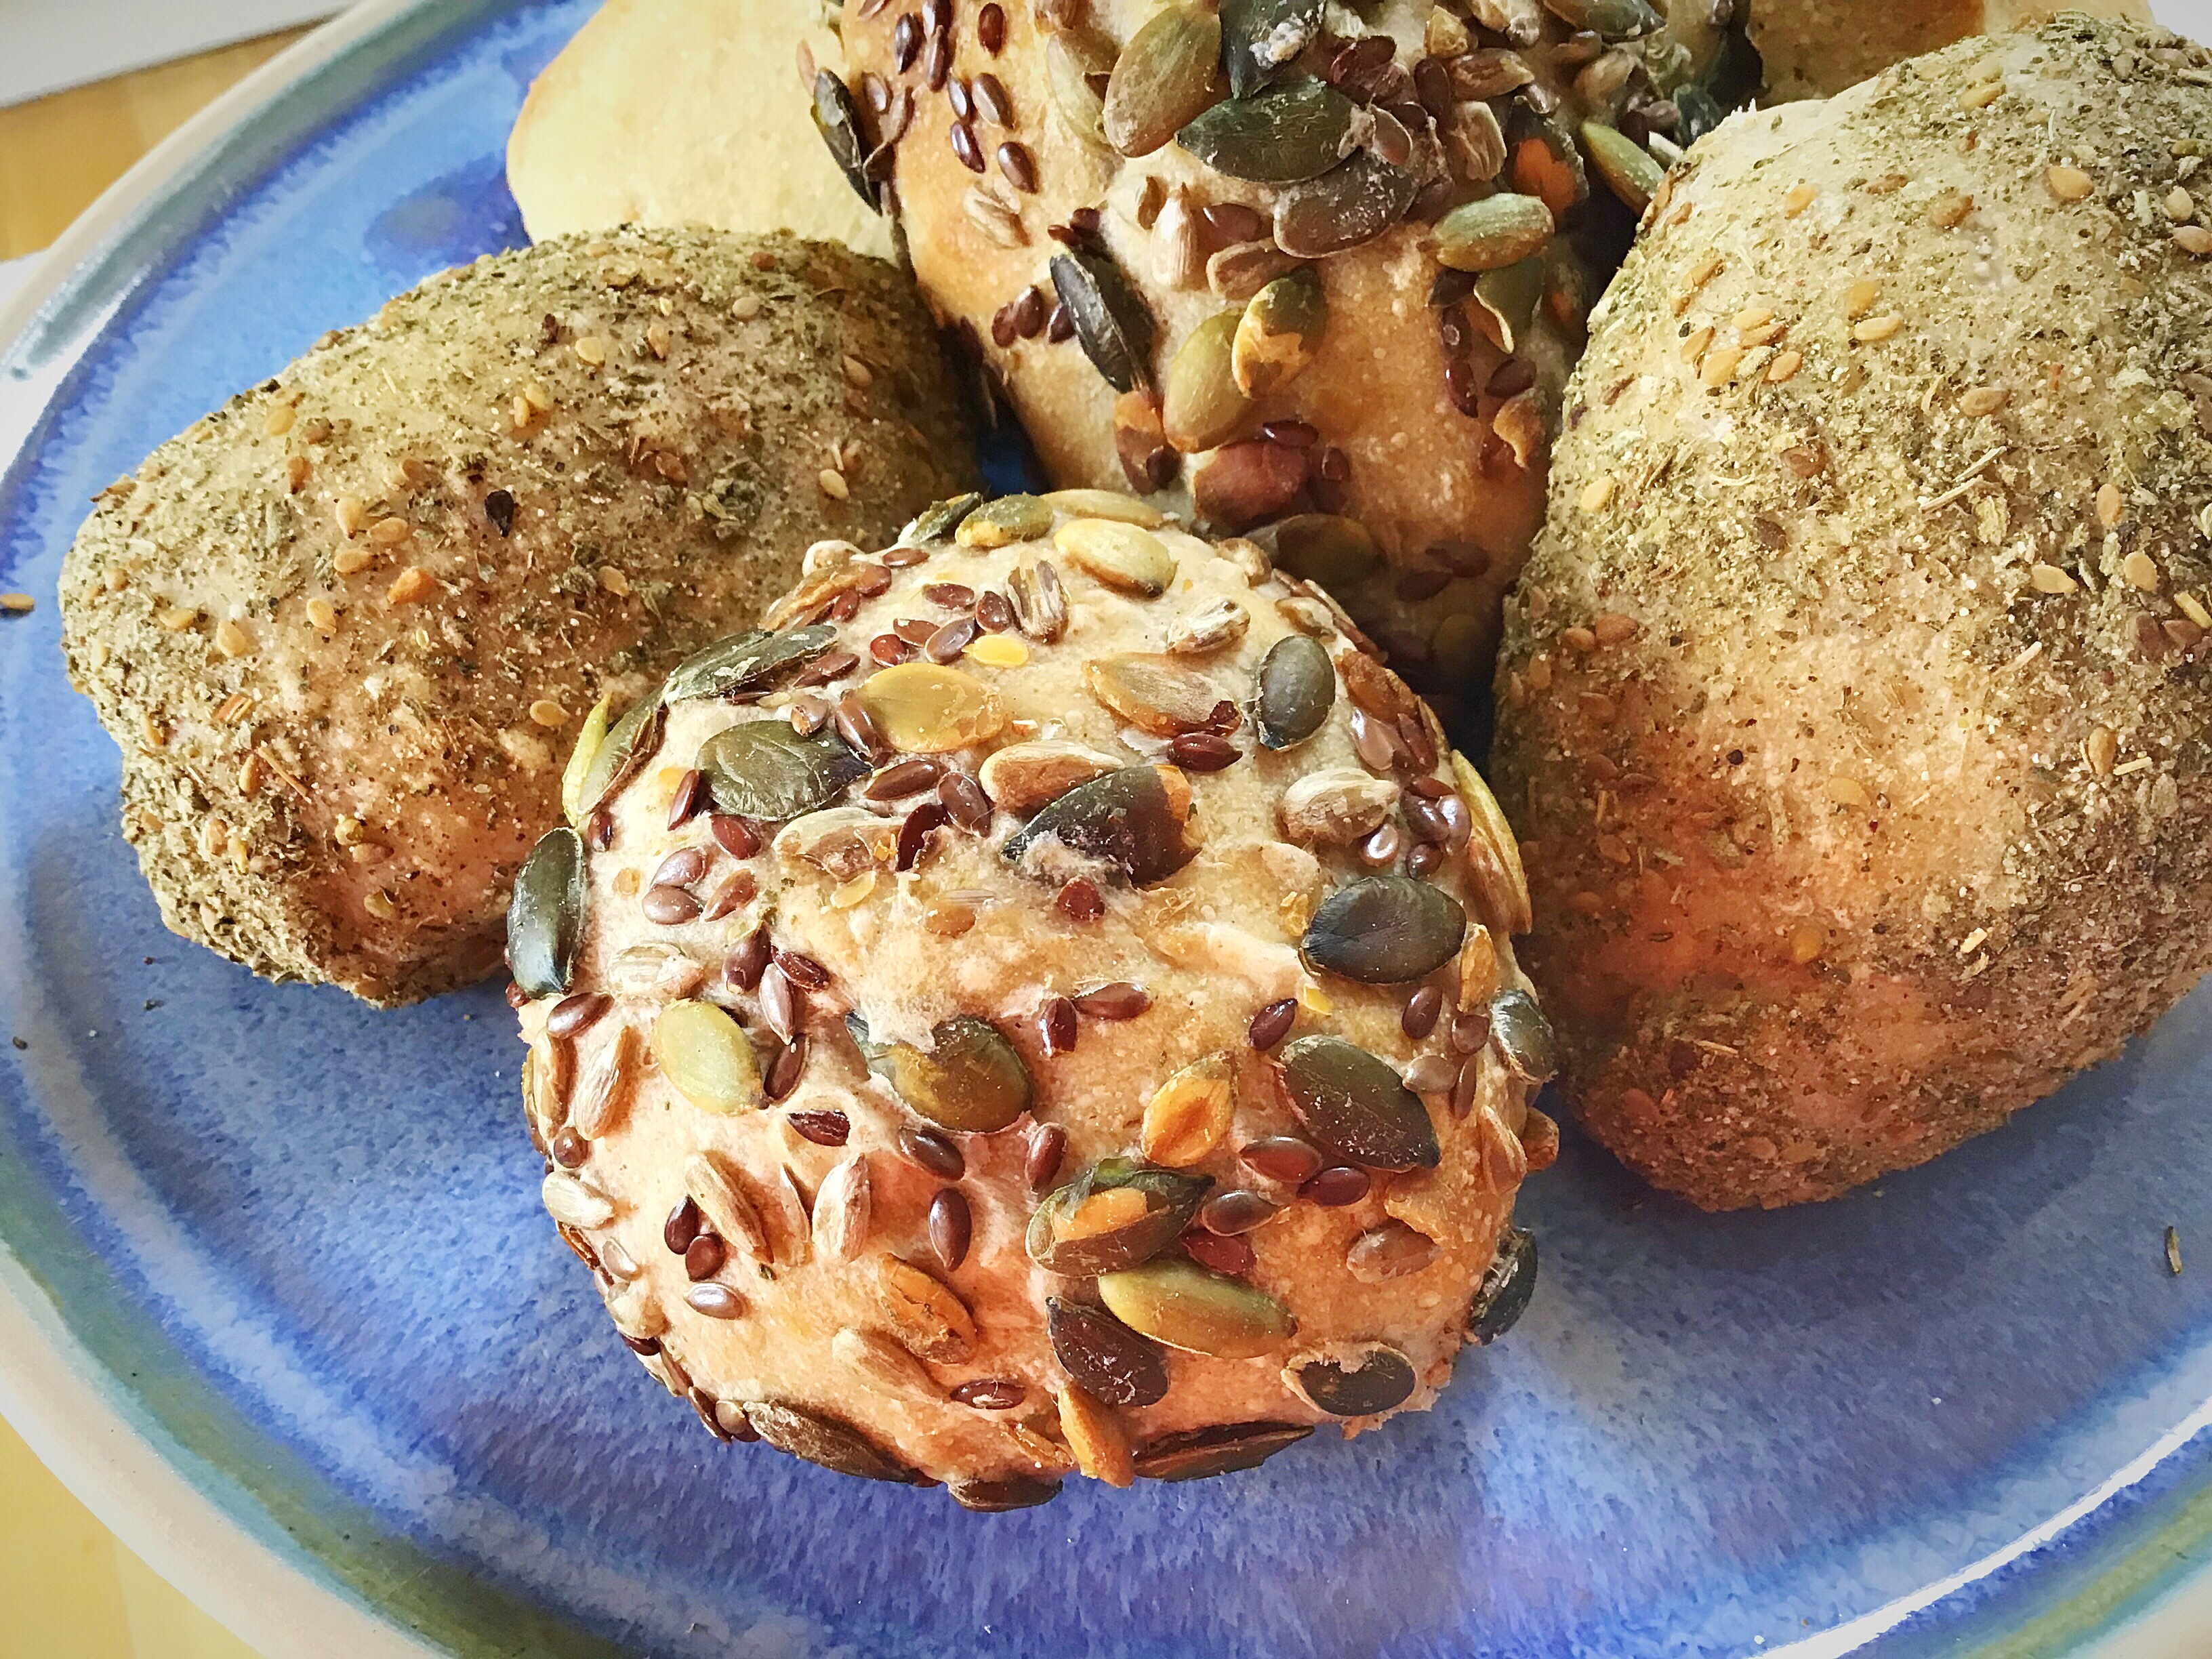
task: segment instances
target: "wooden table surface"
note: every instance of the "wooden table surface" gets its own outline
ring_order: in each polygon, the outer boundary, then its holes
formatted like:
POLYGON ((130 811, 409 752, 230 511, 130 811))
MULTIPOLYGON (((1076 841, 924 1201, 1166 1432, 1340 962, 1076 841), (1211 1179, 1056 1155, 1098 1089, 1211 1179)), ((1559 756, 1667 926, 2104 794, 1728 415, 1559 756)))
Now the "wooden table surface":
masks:
MULTIPOLYGON (((0 1659, 256 1659, 253 1652, 158 1577, 76 1502, 5 1424, 0 1424, 0 1659)), ((184 120, 305 32, 294 31, 258 39, 0 110, 0 260, 31 254, 46 247, 102 190, 184 120)))

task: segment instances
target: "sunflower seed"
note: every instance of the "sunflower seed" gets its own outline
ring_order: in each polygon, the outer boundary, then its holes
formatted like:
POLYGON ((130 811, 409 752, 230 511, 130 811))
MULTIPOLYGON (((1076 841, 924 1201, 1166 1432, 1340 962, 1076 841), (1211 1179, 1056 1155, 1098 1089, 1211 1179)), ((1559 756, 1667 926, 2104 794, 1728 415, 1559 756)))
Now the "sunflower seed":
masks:
POLYGON ((635 1030, 624 1022, 617 1025, 590 1062, 580 1073, 571 1100, 569 1122, 576 1133, 589 1140, 600 1139, 617 1126, 628 1108, 635 1079, 637 1042, 635 1030))
POLYGON ((816 1195, 811 1218, 814 1243, 830 1261, 849 1261, 857 1260, 869 1237, 873 1199, 870 1166, 866 1155, 855 1153, 837 1164, 823 1180, 816 1195))
POLYGON ((1166 632, 1165 646, 1169 654, 1181 656, 1206 655, 1239 642, 1248 632, 1251 617, 1246 607, 1232 600, 1217 599, 1177 617, 1166 632))
POLYGON ((1060 638, 1067 624, 1064 592, 1055 568, 1048 562, 1042 560, 1017 567, 1007 577, 1007 591, 1018 629, 1030 638, 1042 643, 1054 643, 1060 638))
POLYGON ((611 1200, 590 1188, 574 1176, 556 1171, 545 1176, 541 1184, 541 1196, 545 1207, 556 1221, 580 1229, 597 1228, 611 1220, 616 1211, 611 1200))
POLYGON ((1218 250, 1208 258, 1206 269, 1207 287, 1219 300, 1237 304, 1246 303, 1267 283, 1300 267, 1297 261, 1267 240, 1252 240, 1218 250))
POLYGON ((895 1395, 934 1401, 942 1398, 941 1391, 918 1360, 901 1346, 877 1332, 848 1327, 839 1329, 831 1339, 832 1358, 865 1376, 874 1386, 895 1395))
POLYGON ((920 1360, 948 1364, 964 1364, 973 1355, 978 1338, 972 1314, 955 1292, 927 1272, 887 1253, 877 1258, 877 1303, 890 1325, 891 1334, 920 1360))
POLYGON ((849 1425, 817 1413, 779 1402, 753 1401, 744 1406, 746 1419, 762 1440, 787 1453, 841 1474, 864 1479, 912 1484, 915 1476, 849 1425))
POLYGON ((727 1243, 742 1247, 758 1262, 773 1263, 773 1247, 764 1223, 735 1165, 720 1152, 702 1150, 686 1156, 682 1167, 684 1190, 696 1204, 708 1225, 727 1243))
POLYGON ((1302 844, 1323 847, 1350 845, 1371 833, 1385 822, 1399 792, 1394 783, 1346 767, 1312 773, 1294 781, 1285 793, 1280 807, 1281 822, 1288 839, 1302 844))

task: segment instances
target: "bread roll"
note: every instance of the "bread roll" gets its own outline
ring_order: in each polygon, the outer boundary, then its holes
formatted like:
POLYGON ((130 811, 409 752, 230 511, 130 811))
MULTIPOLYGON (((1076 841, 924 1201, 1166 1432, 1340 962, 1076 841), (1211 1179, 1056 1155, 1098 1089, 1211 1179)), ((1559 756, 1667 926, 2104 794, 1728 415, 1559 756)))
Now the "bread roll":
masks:
POLYGON ((1591 1131, 1650 1180, 1712 1208, 1824 1199, 1989 1130, 2146 1028, 2212 963, 2212 792, 2203 737, 2212 720, 2212 196, 2202 165, 2212 120, 2212 53, 2142 25, 2074 20, 1915 59, 1828 101, 1736 117, 1690 154, 1610 294, 1571 391, 1547 526, 1508 617, 1495 759, 1502 799, 1526 840, 1539 925, 1527 958, 1566 1042, 1566 1087, 1591 1131))
POLYGON ((838 62, 838 41, 814 0, 608 0, 532 85, 507 146, 507 182, 534 240, 630 223, 652 226, 704 224, 741 234, 787 230, 882 258, 895 257, 889 225, 842 181, 812 129, 798 67, 802 55, 830 65, 838 62))
POLYGON ((1603 144, 1616 185, 1638 208, 1660 168, 1635 138, 1680 127, 1675 91, 1723 67, 1718 36, 1693 53, 1639 0, 1480 4, 1471 16, 1412 0, 1351 9, 1304 3, 1211 7, 1139 0, 946 6, 849 4, 843 29, 857 112, 883 156, 916 273, 933 306, 957 319, 1023 420, 1052 479, 1068 485, 1182 485, 1204 522, 1224 532, 1297 519, 1260 534, 1292 568, 1326 582, 1417 685, 1458 690, 1487 668, 1499 604, 1540 517, 1548 434, 1600 264, 1617 255, 1632 218, 1577 143, 1603 144), (1126 341, 1100 366, 1101 283, 1122 312, 1126 341), (1230 348, 1241 317, 1255 337, 1241 359, 1230 348))
POLYGON ((1997 33, 2039 22, 2066 9, 2096 15, 2151 20, 2146 0, 1912 0, 1905 3, 1864 0, 1749 0, 1749 37, 1759 52, 1770 101, 1827 96, 1856 84, 1901 59, 1932 52, 1971 36, 1997 33))
POLYGON ((1523 1169, 1548 1159, 1555 1133, 1526 1100, 1548 1068, 1548 1035, 1512 963, 1522 897, 1486 791, 1406 690, 1248 543, 1209 545, 1121 496, 956 503, 879 558, 827 548, 774 617, 787 631, 709 650, 591 757, 580 830, 549 835, 520 881, 511 937, 550 1209, 591 1264, 625 1340, 723 1437, 756 1436, 853 1474, 943 1480, 970 1508, 1042 1503, 1073 1470, 1119 1485, 1238 1469, 1329 1422, 1353 1431, 1434 1401, 1463 1346, 1496 1335, 1528 1296, 1535 1258, 1506 1224, 1523 1169))
POLYGON ((103 495, 64 563, 61 594, 70 671, 122 748, 124 823, 170 927, 273 977, 335 981, 374 1003, 402 1003, 475 980, 496 964, 508 884, 534 838, 558 817, 562 754, 599 697, 632 696, 696 646, 750 621, 814 539, 890 534, 913 510, 974 476, 968 437, 911 285, 888 266, 827 245, 690 230, 560 240, 435 276, 200 422, 103 495))

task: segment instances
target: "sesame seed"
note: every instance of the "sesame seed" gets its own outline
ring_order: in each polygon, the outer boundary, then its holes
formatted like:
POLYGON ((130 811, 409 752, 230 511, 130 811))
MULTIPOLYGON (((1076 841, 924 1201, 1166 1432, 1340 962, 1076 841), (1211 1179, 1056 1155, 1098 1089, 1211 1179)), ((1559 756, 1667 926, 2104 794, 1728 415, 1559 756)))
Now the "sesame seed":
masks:
POLYGON ((1698 362, 1711 347, 1717 331, 1711 326, 1699 328, 1686 338, 1680 349, 1682 361, 1693 364, 1698 362))
POLYGON ((1562 644, 1578 653, 1586 654, 1595 650, 1597 646, 1597 637, 1591 629, 1578 626, 1571 626, 1562 630, 1559 637, 1562 644))
POLYGON ((1775 314, 1771 307, 1754 306, 1741 310, 1733 319, 1732 325, 1741 332, 1758 329, 1771 320, 1775 314))
POLYGON ((1841 301, 1843 313, 1846 319, 1855 320, 1866 316, 1873 308, 1880 295, 1880 283, 1871 279, 1863 279, 1848 285, 1843 292, 1841 301))
POLYGON ((577 358, 589 366, 597 367, 604 365, 607 359, 608 342, 600 337, 588 336, 576 340, 573 349, 577 358))
POLYGON ((2198 258, 2212 256, 2212 229, 2195 225, 2186 225, 2177 228, 2172 235, 2173 241, 2185 252, 2198 258))
POLYGON ((240 766, 237 775, 237 787, 241 793, 249 797, 258 793, 264 781, 264 765, 258 755, 249 754, 240 766))
POLYGON ((318 631, 328 635, 334 632, 337 625, 338 615, 334 605, 328 599, 317 599, 307 601, 306 611, 310 623, 318 631))
POLYGON ((1802 366, 1804 359, 1802 353, 1791 349, 1778 354, 1769 367, 1766 378, 1770 384, 1783 384, 1794 378, 1802 366))
POLYGON ((359 532, 366 518, 366 507, 360 498, 350 495, 343 495, 339 497, 334 505, 334 518, 342 533, 349 538, 359 532))
POLYGON ((541 413, 550 412, 554 406, 551 393, 539 382, 533 380, 524 385, 520 394, 532 410, 541 413))
POLYGON ((365 835, 365 823, 357 817, 348 815, 340 817, 333 828, 333 837, 339 845, 349 847, 359 843, 365 835))
POLYGON ((225 658, 234 659, 249 654, 254 648, 254 641, 249 631, 234 619, 225 619, 217 625, 214 635, 214 643, 216 650, 225 658))
POLYGON ((1940 194, 1929 201, 1927 213, 1931 222, 1941 229, 1954 228, 1970 215, 1975 204, 1972 196, 1960 191, 1952 191, 1940 194))
POLYGON ((1961 107, 1969 110, 1978 110, 1985 108, 2005 93, 2005 84, 2001 78, 1969 88, 1960 95, 1960 103, 1961 107))
POLYGON ((428 573, 416 567, 410 566, 401 571, 387 588, 386 599, 392 605, 412 605, 429 598, 436 585, 428 573))
POLYGON ((1745 349, 1740 346, 1728 346, 1715 349, 1706 356, 1700 366, 1700 381, 1708 390, 1716 390, 1728 384, 1733 378, 1745 355, 1745 349))
POLYGON ((2146 553, 2139 550, 2128 555, 2122 563, 2121 571, 2123 576, 2131 586, 2146 592, 2155 592, 2160 584, 2160 573, 2155 562, 2146 553))
POLYGON ((333 555, 332 562, 334 571, 342 575, 350 575, 364 570, 374 562, 374 556, 365 550, 348 548, 340 550, 333 555))
POLYGON ((1903 326, 1904 319, 1899 315, 1890 314, 1867 319, 1856 324, 1852 331, 1854 339, 1863 343, 1880 343, 1893 337, 1903 326))
POLYGON ((838 501, 848 501, 850 494, 849 485, 842 473, 833 468, 823 468, 817 476, 817 483, 823 493, 838 501))
POLYGON ((1612 474, 1604 474, 1592 480, 1584 488, 1579 498, 1580 510, 1586 514, 1595 514, 1601 512, 1609 505, 1616 491, 1618 483, 1612 474))
POLYGON ((2088 173, 2076 167, 2062 164, 2051 167, 2046 172, 2046 184, 2051 194, 2062 203, 2075 203, 2087 198, 2094 188, 2094 181, 2088 173))
POLYGON ((631 583, 624 572, 613 566, 604 566, 598 570, 598 581, 603 590, 617 597, 629 597, 634 590, 631 583))
POLYGON ((856 357, 848 355, 842 358, 842 372, 848 383, 856 388, 866 390, 872 385, 874 375, 866 364, 856 357))
POLYGON ((2008 398, 2008 392, 2002 388, 1982 387, 1970 390, 1961 397, 1960 406, 1963 412, 1972 416, 1984 416, 1994 413, 2003 406, 2008 398))
POLYGON ((672 345, 672 333, 665 323, 656 322, 647 326, 646 336, 647 346, 656 359, 665 360, 672 345))
POLYGON ((1816 187, 1808 183, 1801 182, 1792 187, 1784 198, 1784 211, 1787 217, 1794 219, 1804 211, 1817 197, 1819 192, 1816 187))
POLYGON ((264 422, 263 429, 264 435, 274 437, 283 435, 290 430, 296 417, 296 410, 289 404, 279 403, 271 406, 264 422))
POLYGON ((2178 592, 2175 596, 2175 603, 2198 628, 2212 629, 2212 612, 2196 594, 2187 592, 2178 592))
POLYGON ((557 728, 565 724, 568 718, 568 711, 556 700, 541 698, 533 701, 528 707, 528 716, 534 724, 549 728, 557 728))
POLYGON ((2100 524, 2108 531, 2115 529, 2121 520, 2124 506, 2124 498, 2117 485, 2108 481, 2100 487, 2095 497, 2095 510, 2100 524))
POLYGON ((878 884, 878 872, 867 871, 838 886, 831 895, 830 902, 834 909, 850 909, 866 901, 874 891, 878 884))
POLYGON ((235 725, 247 715, 254 707, 257 700, 252 695, 240 691, 225 698, 214 713, 216 723, 226 726, 235 725))
POLYGON ((1789 954, 1793 963, 1802 966, 1815 962, 1825 951, 1827 941, 1826 930, 1818 923, 1807 921, 1797 923, 1790 931, 1789 941, 1789 954))
POLYGON ((412 534, 412 527, 405 519, 395 514, 381 519, 370 527, 368 533, 371 541, 386 546, 395 545, 410 538, 412 534))
POLYGON ((2044 562, 2039 562, 2031 566, 2029 575, 2031 585, 2038 591, 2047 594, 2063 595, 2078 592, 2079 585, 2074 577, 2059 567, 2044 562))
POLYGON ((1959 954, 1962 957, 1970 955, 1987 941, 1989 936, 1987 930, 1978 927, 1966 936, 1959 947, 1959 954))
POLYGON ((2164 204, 2169 217, 2177 222, 2187 222, 2194 217, 2196 205, 2186 188, 2177 185, 2167 194, 2164 204))
POLYGON ((1831 778, 1828 786, 1828 794, 1831 800, 1839 805, 1861 809, 1869 808, 1872 804, 1872 798, 1864 784, 1856 778, 1846 775, 1838 775, 1831 778))
POLYGON ((2101 779, 2112 775, 2118 752, 2118 736, 2110 727, 2100 725, 2094 729, 2083 743, 2083 755, 2094 775, 2101 779))
POLYGON ((2140 757, 2114 769, 2114 776, 2126 776, 2148 769, 2155 763, 2149 757, 2140 757))
POLYGON ((390 921, 397 915, 397 905, 388 893, 380 888, 372 890, 363 899, 363 908, 373 917, 380 921, 390 921))
POLYGON ((749 321, 758 318, 763 308, 763 301, 759 295, 745 294, 738 296, 732 304, 731 315, 738 321, 749 321))
POLYGON ((156 611, 155 620, 162 629, 174 633, 187 630, 198 620, 199 613, 197 610, 180 606, 167 606, 156 611))

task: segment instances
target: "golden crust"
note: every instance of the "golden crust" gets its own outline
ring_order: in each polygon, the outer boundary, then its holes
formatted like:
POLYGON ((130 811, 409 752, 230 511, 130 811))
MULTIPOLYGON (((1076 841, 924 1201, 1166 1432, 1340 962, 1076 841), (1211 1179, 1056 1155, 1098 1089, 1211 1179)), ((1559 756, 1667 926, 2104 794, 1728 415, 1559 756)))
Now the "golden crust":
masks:
MULTIPOLYGON (((1305 596, 1240 546, 1224 552, 1167 526, 1156 535, 1176 568, 1168 593, 1150 599, 1103 584, 1048 538, 995 550, 938 544, 918 567, 892 570, 856 554, 829 564, 781 617, 830 615, 855 663, 815 690, 780 688, 750 708, 698 700, 672 703, 659 750, 612 801, 610 845, 588 855, 588 907, 570 994, 611 994, 612 1006, 573 1041, 548 1037, 550 994, 522 1010, 536 1075, 582 1079, 622 1041, 645 1050, 666 1008, 705 999, 731 1011, 772 1072, 780 1052, 763 994, 720 975, 757 928, 822 970, 802 1000, 805 1065, 785 1096, 705 1112, 671 1085, 669 1066, 638 1071, 616 1122, 576 1142, 580 1081, 534 1097, 537 1129, 612 1210, 581 1242, 636 1273, 600 1273, 618 1325, 654 1342, 708 1413, 780 1402, 859 1429, 894 1463, 951 1483, 1058 1478, 1071 1462, 1053 1401, 1069 1385, 1045 1331, 1047 1296, 1088 1301, 1091 1285, 1034 1265, 1023 1242, 1038 1194, 1025 1171, 1031 1125, 1054 1125, 1066 1139, 1048 1191, 1102 1158, 1152 1151, 1226 1188, 1255 1188, 1285 1207, 1253 1233, 1249 1281, 1287 1306, 1297 1331, 1251 1358, 1173 1353, 1164 1399, 1101 1411, 1139 1448, 1215 1425, 1340 1422, 1290 1390, 1280 1373, 1293 1356, 1380 1340, 1407 1356, 1422 1407, 1446 1380, 1523 1170, 1528 1089, 1489 1048, 1468 1061, 1472 1109, 1455 1115, 1444 1092, 1425 1098, 1442 1158, 1435 1170, 1375 1175, 1370 1194, 1325 1209, 1239 1163, 1237 1150, 1257 1137, 1297 1133, 1273 1066, 1247 1036, 1255 1013, 1280 998, 1304 997, 1294 1036, 1336 1032, 1401 1070, 1425 1054, 1449 1078, 1460 1066, 1447 1016, 1417 1041, 1401 1021, 1409 986, 1370 986, 1302 967, 1297 940, 1323 893, 1367 872, 1345 842, 1289 844, 1283 814, 1288 786, 1328 770, 1368 779, 1353 750, 1351 697, 1406 699, 1404 688, 1370 662, 1345 673, 1325 725, 1297 746, 1269 754, 1242 726, 1231 765, 1172 777, 1203 846, 1180 872, 1137 890, 1092 862, 1010 864, 1001 852, 1022 818, 1002 810, 981 833, 940 827, 904 872, 894 855, 908 812, 934 811, 937 793, 894 792, 871 809, 860 788, 779 829, 744 859, 705 815, 670 829, 670 800, 710 737, 747 722, 783 732, 794 700, 841 696, 877 672, 870 645, 901 621, 945 623, 964 602, 935 585, 1006 594, 1013 571, 1045 559, 1064 577, 1068 621, 1063 641, 998 632, 954 666, 994 698, 988 738, 939 756, 1013 800, 1019 744, 1075 743, 1123 768, 1164 759, 1165 741, 1135 730, 1098 701, 1097 671, 1123 653, 1158 653, 1176 617, 1232 605, 1248 617, 1244 631, 1170 660, 1234 702, 1278 642, 1313 628, 1341 663, 1357 652, 1295 603, 1305 596), (956 1134, 965 1172, 931 1175, 900 1150, 900 1135, 929 1125, 865 1066, 846 1024, 854 1012, 872 1042, 930 1047, 943 1020, 985 1018, 1014 1046, 1035 1085, 1031 1110, 997 1133, 956 1134), (774 1276, 738 1261, 717 1277, 746 1304, 736 1320, 702 1315, 661 1228, 698 1154, 726 1159, 776 1235, 774 1276), (1149 1005, 1128 1019, 1082 1016, 1072 1048, 1048 1054, 1041 1035, 1048 1003, 1106 981, 1141 986, 1149 1005), (947 1288, 976 1329, 971 1342, 903 1339, 878 1279, 898 1273, 910 1300, 947 1288), (1353 1276, 1347 1248, 1395 1217, 1434 1240, 1433 1260, 1401 1277, 1353 1276), (690 885, 702 901, 741 895, 724 917, 656 924, 646 913, 654 874, 690 848, 702 855, 690 885), (1227 1122, 1200 1113, 1170 1136, 1161 1085, 1193 1064, 1220 1081, 1227 1122), (948 1188, 973 1219, 973 1243, 954 1267, 936 1259, 926 1215, 948 1188), (1101 890, 1100 913, 1084 918, 1055 900, 1060 878, 1080 868, 1101 890), (993 1378, 1016 1385, 1018 1408, 977 1410, 951 1391, 993 1378), (792 1115, 839 1113, 849 1133, 834 1147, 797 1133, 792 1115), (838 1194, 859 1164, 872 1200, 860 1223, 838 1194)), ((1499 918, 1431 978, 1481 1012, 1497 990, 1524 988, 1499 918)), ((1495 906, 1471 854, 1447 858, 1429 879, 1480 922, 1495 906)), ((1459 788, 1447 753, 1402 775, 1459 788)))
POLYGON ((125 824, 171 927, 272 977, 332 981, 376 1003, 403 1003, 476 979, 497 963, 507 884, 532 842, 557 815, 558 747, 599 695, 635 690, 696 645, 747 621, 796 570, 794 550, 818 538, 888 534, 919 506, 973 477, 973 457, 919 305, 892 269, 825 245, 690 231, 560 240, 437 276, 198 423, 101 497, 65 562, 62 589, 69 670, 123 748, 125 824), (848 457, 833 499, 821 479, 833 453, 848 457), (504 534, 489 505, 501 491, 511 520, 504 534))
POLYGON ((1573 388, 1547 527, 1508 620, 1496 762, 1502 799, 1523 835, 1540 924, 1527 956, 1563 1032, 1571 1091, 1593 1132, 1650 1178, 1711 1208, 1822 1199, 1985 1131, 2148 1025, 2212 963, 2197 914, 2212 894, 2203 608, 2212 592, 2212 269, 2186 230, 2205 210, 2196 152, 2212 118, 2203 49, 2131 24, 2071 21, 1916 60, 1828 102, 1736 118, 1696 150, 1613 290, 1573 388))
POLYGON ((2149 22, 2152 10, 2145 0, 1912 0, 1907 4, 1869 3, 1869 0, 1751 0, 1747 32, 1760 57, 1768 93, 1775 101, 1829 96, 1867 79, 1901 59, 1931 52, 1971 36, 1993 34, 2045 21, 2063 9, 2149 22))

